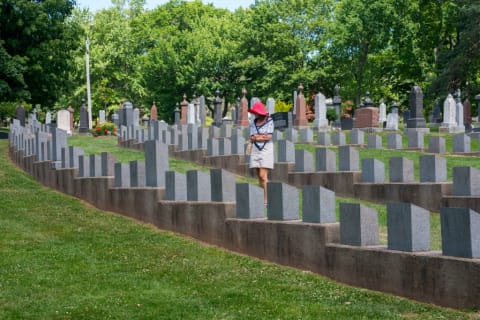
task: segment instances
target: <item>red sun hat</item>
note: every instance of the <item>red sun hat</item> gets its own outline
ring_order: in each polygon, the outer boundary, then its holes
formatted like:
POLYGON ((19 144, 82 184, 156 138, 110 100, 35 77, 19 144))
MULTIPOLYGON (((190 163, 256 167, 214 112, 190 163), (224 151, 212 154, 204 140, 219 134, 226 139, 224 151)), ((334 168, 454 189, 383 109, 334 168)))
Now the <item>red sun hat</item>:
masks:
POLYGON ((249 113, 257 114, 262 116, 266 116, 268 114, 263 103, 259 101, 258 101, 256 102, 255 102, 251 109, 248 110, 249 113))

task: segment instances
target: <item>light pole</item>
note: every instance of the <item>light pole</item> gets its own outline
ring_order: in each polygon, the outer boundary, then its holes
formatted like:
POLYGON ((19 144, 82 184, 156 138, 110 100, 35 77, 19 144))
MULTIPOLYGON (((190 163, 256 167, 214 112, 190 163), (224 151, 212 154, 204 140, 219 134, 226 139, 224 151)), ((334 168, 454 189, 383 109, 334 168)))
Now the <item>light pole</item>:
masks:
MULTIPOLYGON (((91 95, 90 80, 90 76, 89 59, 90 53, 89 44, 90 46, 89 32, 87 32, 86 45, 86 79, 87 93, 87 97, 88 125, 89 129, 92 129, 92 110, 91 95)), ((90 25, 90 30, 92 29, 93 25, 90 25)))

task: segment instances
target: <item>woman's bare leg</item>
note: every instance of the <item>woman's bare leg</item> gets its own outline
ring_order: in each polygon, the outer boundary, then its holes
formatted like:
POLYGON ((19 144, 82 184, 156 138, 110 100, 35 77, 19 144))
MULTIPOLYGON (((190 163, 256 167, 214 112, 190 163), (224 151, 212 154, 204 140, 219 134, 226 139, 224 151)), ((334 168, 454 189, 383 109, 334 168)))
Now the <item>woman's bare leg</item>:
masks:
POLYGON ((270 169, 264 168, 257 168, 257 170, 259 182, 260 187, 262 187, 264 191, 264 203, 267 203, 267 190, 268 174, 268 170, 270 169))

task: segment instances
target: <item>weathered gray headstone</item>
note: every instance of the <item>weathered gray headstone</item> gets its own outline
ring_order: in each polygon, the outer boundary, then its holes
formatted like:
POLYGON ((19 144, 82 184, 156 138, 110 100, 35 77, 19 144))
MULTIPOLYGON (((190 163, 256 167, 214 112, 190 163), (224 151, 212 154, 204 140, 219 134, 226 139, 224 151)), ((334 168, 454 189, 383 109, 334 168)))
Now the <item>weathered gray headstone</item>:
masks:
POLYGON ((80 109, 80 116, 79 129, 79 133, 84 133, 88 132, 89 128, 89 121, 87 108, 86 108, 84 103, 82 103, 82 105, 80 109))
POLYGON ((414 166, 413 161, 403 157, 391 157, 389 160, 389 172, 390 182, 395 183, 405 183, 414 182, 414 166))
POLYGON ((229 138, 220 138, 219 141, 219 155, 230 155, 231 153, 231 142, 229 138))
POLYGON ((231 139, 231 153, 234 154, 243 154, 244 152, 245 139, 244 138, 242 135, 233 135, 231 139))
POLYGON ((275 112, 275 100, 272 98, 268 98, 266 102, 266 111, 270 114, 276 113, 275 112))
POLYGON ((332 144, 337 146, 341 146, 346 145, 346 137, 344 133, 336 131, 331 134, 332 144))
POLYGON ((46 125, 50 125, 52 121, 52 115, 50 111, 47 111, 45 119, 45 123, 46 125))
POLYGON ((186 175, 175 171, 166 171, 165 176, 166 186, 165 195, 165 199, 171 201, 187 201, 187 188, 186 175))
POLYGON ((57 126, 58 128, 66 131, 68 135, 69 134, 73 134, 72 133, 70 126, 70 112, 66 110, 59 110, 57 113, 57 126))
POLYGON ((472 167, 453 167, 453 195, 458 196, 480 196, 480 170, 472 167))
POLYGON ((21 126, 25 126, 26 113, 25 108, 23 105, 18 105, 16 108, 16 119, 18 119, 21 125, 21 126))
POLYGON ((362 173, 361 178, 363 183, 381 183, 385 182, 385 168, 384 163, 376 159, 373 158, 369 159, 362 159, 362 173))
POLYGON ((464 134, 453 135, 453 152, 456 153, 470 153, 471 151, 471 139, 468 135, 464 134))
POLYGON ((316 171, 336 172, 336 156, 335 152, 327 148, 317 148, 316 151, 316 171))
POLYGON ((187 201, 211 201, 211 193, 210 178, 209 174, 201 171, 195 170, 190 170, 186 172, 187 184, 187 201))
POLYGON ((55 161, 60 161, 61 159, 61 149, 67 147, 67 132, 64 130, 57 128, 53 127, 51 128, 52 140, 52 160, 55 161))
POLYGON ((313 155, 309 152, 305 150, 295 150, 295 171, 300 172, 312 172, 314 171, 313 164, 314 158, 313 160, 313 155))
POLYGON ((145 187, 146 183, 146 174, 145 163, 137 160, 134 160, 129 162, 130 172, 130 186, 133 187, 145 187))
POLYGON ((207 155, 210 156, 218 156, 219 154, 219 139, 215 138, 211 138, 207 139, 207 155))
POLYGON ((440 211, 441 223, 442 245, 442 251, 443 255, 467 258, 480 258, 480 214, 477 212, 468 208, 452 208, 442 207, 440 211))
POLYGON ((113 154, 106 152, 102 152, 101 155, 101 176, 114 176, 114 166, 116 162, 116 158, 113 154))
POLYGON ((367 142, 367 147, 370 148, 378 149, 382 149, 382 137, 379 135, 371 134, 373 135, 368 135, 367 142))
POLYGON ((203 127, 199 127, 198 130, 198 142, 197 147, 200 149, 207 149, 208 130, 208 129, 203 127))
POLYGON ((324 130, 328 128, 328 121, 326 117, 326 115, 327 109, 325 96, 321 93, 318 93, 315 97, 315 118, 313 126, 317 129, 320 130, 324 130))
POLYGON ((84 155, 84 150, 81 148, 74 146, 69 146, 68 149, 68 168, 79 168, 79 157, 80 155, 84 155))
POLYGON ((394 133, 389 133, 387 136, 387 148, 390 149, 402 149, 403 146, 402 141, 402 137, 400 134, 394 133))
POLYGON ((247 183, 237 183, 236 186, 236 217, 240 219, 245 219, 264 218, 264 202, 263 189, 257 186, 247 183))
POLYGON ((90 154, 89 157, 89 162, 90 160, 89 167, 89 176, 92 177, 100 177, 101 175, 101 157, 98 155, 94 154, 90 154))
POLYGON ((290 127, 286 129, 284 135, 285 135, 285 139, 294 143, 298 142, 298 131, 292 127, 290 127))
POLYGON ((314 223, 332 223, 336 222, 335 197, 335 192, 320 186, 307 185, 302 187, 302 210, 303 216, 302 218, 303 222, 314 223))
POLYGON ((430 212, 427 210, 409 203, 387 203, 387 219, 388 241, 388 249, 393 250, 406 251, 410 252, 419 251, 426 251, 430 250, 430 212))
POLYGON ((300 131, 300 142, 304 143, 308 143, 313 142, 313 132, 311 128, 307 127, 306 128, 302 128, 300 131))
POLYGON ((169 170, 169 159, 168 161, 169 154, 168 149, 168 145, 161 143, 156 140, 152 140, 144 142, 145 156, 145 166, 147 174, 146 177, 146 187, 165 187, 165 172, 169 170))
POLYGON ((420 158, 420 182, 446 182, 447 173, 446 166, 446 159, 441 157, 437 155, 421 155, 420 158))
POLYGON ((223 169, 218 168, 210 169, 211 197, 211 201, 218 202, 224 202, 235 201, 235 186, 235 176, 231 173, 223 169))
POLYGON ((195 125, 188 125, 188 131, 187 135, 188 139, 188 150, 194 150, 198 149, 198 127, 195 125))
POLYGON ((350 144, 353 145, 364 145, 364 141, 365 141, 364 137, 364 133, 363 131, 358 129, 359 128, 355 128, 351 130, 350 135, 350 144))
POLYGON ((129 164, 125 163, 115 163, 114 168, 115 177, 114 182, 115 187, 120 188, 126 188, 130 187, 130 168, 129 164))
POLYGON ((317 142, 320 146, 321 145, 327 146, 331 144, 330 139, 330 133, 326 132, 318 132, 317 138, 317 142))
POLYGON ((379 245, 378 214, 375 209, 367 207, 361 204, 349 203, 340 203, 340 243, 346 245, 360 246, 379 245))
POLYGON ((106 115, 105 110, 99 110, 99 123, 103 123, 106 122, 106 115))
POLYGON ((299 219, 299 197, 297 188, 289 185, 282 182, 267 182, 267 197, 268 201, 267 212, 267 218, 270 220, 295 220, 299 219))
POLYGON ((358 171, 359 169, 359 152, 355 148, 348 146, 340 146, 338 149, 339 171, 358 171))
POLYGON ((444 154, 446 150, 445 145, 445 138, 436 136, 432 136, 429 140, 428 152, 433 153, 435 153, 444 154))
POLYGON ((277 145, 278 151, 278 162, 295 162, 295 150, 294 145, 291 141, 287 140, 279 140, 277 145))
POLYGON ((88 177, 90 172, 90 161, 89 157, 83 154, 80 154, 78 157, 78 163, 79 167, 78 176, 81 177, 88 177))
POLYGON ((408 148, 421 149, 425 148, 424 147, 424 133, 420 131, 407 131, 406 134, 407 134, 408 144, 408 148))
MULTIPOLYGON (((69 164, 69 157, 68 148, 62 148, 61 151, 61 168, 66 169, 64 168, 68 168, 69 164)), ((27 151, 27 156, 28 156, 30 152, 27 151)), ((29 150, 28 147, 27 150, 29 150)))
POLYGON ((382 102, 379 106, 379 123, 381 124, 385 122, 386 122, 387 118, 386 110, 386 106, 385 103, 382 102))

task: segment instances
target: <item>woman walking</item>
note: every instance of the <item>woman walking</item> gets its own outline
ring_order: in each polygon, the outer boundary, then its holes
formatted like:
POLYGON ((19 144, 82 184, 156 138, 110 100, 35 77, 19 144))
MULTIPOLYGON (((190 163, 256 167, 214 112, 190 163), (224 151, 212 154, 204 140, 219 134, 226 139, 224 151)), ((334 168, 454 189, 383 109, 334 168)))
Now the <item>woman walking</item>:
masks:
POLYGON ((273 169, 274 157, 274 145, 272 141, 272 136, 274 129, 273 120, 269 116, 265 109, 265 107, 262 103, 258 101, 247 112, 254 114, 255 118, 250 127, 250 141, 252 145, 249 168, 256 168, 260 186, 263 188, 264 194, 264 202, 267 206, 267 186, 269 170, 273 169))

